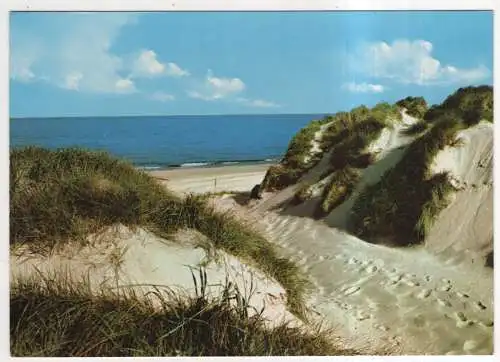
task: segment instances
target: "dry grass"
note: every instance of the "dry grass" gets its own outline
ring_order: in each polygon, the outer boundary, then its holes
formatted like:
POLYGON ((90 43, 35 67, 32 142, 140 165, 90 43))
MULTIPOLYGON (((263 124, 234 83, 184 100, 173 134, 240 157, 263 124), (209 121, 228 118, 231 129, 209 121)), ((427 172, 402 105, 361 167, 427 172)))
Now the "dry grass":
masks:
POLYGON ((278 323, 272 328, 266 326, 262 311, 254 310, 249 305, 251 295, 247 296, 227 280, 219 297, 208 296, 206 292, 208 282, 205 273, 200 269, 199 276, 193 275, 196 291, 194 295, 159 287, 145 296, 131 289, 91 291, 88 282, 75 282, 68 279, 47 277, 28 280, 18 279, 13 282, 10 293, 10 338, 11 354, 16 357, 36 356, 69 357, 179 356, 258 356, 281 355, 353 355, 356 351, 342 350, 331 344, 331 331, 315 328, 311 333, 285 323, 278 323))

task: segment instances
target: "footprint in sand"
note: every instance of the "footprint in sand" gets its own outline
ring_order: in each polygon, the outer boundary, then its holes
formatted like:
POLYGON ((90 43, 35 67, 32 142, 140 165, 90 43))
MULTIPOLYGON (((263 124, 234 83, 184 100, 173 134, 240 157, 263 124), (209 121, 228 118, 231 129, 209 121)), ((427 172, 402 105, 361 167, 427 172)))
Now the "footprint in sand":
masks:
POLYGON ((351 287, 350 287, 343 292, 345 296, 349 296, 354 294, 358 292, 361 288, 357 286, 353 286, 351 287))
POLYGON ((466 352, 470 352, 476 349, 478 345, 478 342, 474 340, 468 340, 464 342, 463 349, 466 352))
POLYGON ((451 303, 450 302, 440 298, 437 298, 437 301, 440 306, 447 307, 451 307, 451 303))
POLYGON ((423 289, 417 296, 418 299, 424 299, 428 298, 431 294, 431 289, 423 289))
POLYGON ((493 327, 494 323, 494 321, 492 320, 486 320, 478 322, 478 324, 484 327, 490 328, 493 327))
POLYGON ((455 312, 454 315, 454 319, 455 319, 457 323, 456 324, 458 328, 463 328, 474 324, 475 323, 471 320, 467 319, 467 318, 463 312, 455 312))
POLYGON ((360 321, 367 320, 365 319, 370 319, 372 316, 364 311, 358 311, 356 315, 356 319, 360 321))
POLYGON ((474 303, 474 305, 477 309, 481 310, 485 310, 487 307, 480 301, 478 301, 474 303))
POLYGON ((469 295, 465 293, 460 292, 456 292, 456 295, 460 298, 469 298, 469 295))
POLYGON ((452 285, 450 284, 448 284, 439 288, 440 291, 447 292, 451 290, 452 289, 452 285))
POLYGON ((389 327, 382 325, 374 325, 374 327, 382 331, 388 331, 389 329, 389 327))
POLYGON ((396 284, 402 280, 403 276, 402 275, 398 275, 393 277, 390 279, 390 284, 392 285, 396 284))
POLYGON ((417 282, 412 280, 408 280, 404 281, 405 284, 410 287, 420 286, 420 283, 417 282))
POLYGON ((379 269, 376 266, 372 265, 365 268, 365 270, 366 272, 372 274, 370 273, 374 273, 379 269))
POLYGON ((360 262, 355 258, 354 257, 350 258, 347 262, 347 263, 353 265, 353 264, 357 264, 360 262))

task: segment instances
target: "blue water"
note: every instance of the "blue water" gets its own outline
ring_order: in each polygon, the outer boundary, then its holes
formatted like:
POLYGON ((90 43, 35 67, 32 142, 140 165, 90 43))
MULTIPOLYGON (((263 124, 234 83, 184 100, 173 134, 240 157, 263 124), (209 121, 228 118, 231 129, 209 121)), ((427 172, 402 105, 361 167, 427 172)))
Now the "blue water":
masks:
POLYGON ((137 166, 150 169, 186 166, 197 166, 249 162, 253 163, 279 159, 284 153, 292 136, 312 119, 322 118, 323 115, 234 115, 212 116, 169 116, 125 117, 52 118, 34 118, 10 119, 10 147, 33 145, 54 149, 64 147, 81 147, 108 151, 114 155, 128 160, 137 166))

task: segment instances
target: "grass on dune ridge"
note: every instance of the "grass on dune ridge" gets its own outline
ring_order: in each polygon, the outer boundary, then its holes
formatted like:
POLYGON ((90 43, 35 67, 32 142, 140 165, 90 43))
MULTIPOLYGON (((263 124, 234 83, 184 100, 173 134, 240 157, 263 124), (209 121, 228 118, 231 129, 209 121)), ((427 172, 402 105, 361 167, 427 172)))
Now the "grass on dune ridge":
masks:
POLYGON ((314 120, 296 134, 292 139, 285 155, 280 163, 269 168, 262 183, 262 189, 268 191, 279 191, 295 183, 311 168, 320 161, 324 154, 341 143, 348 148, 344 153, 349 151, 351 155, 359 156, 359 150, 363 148, 377 136, 382 129, 393 121, 401 120, 401 115, 397 106, 382 102, 370 109, 365 106, 358 107, 349 112, 339 112, 333 115, 329 115, 320 120, 314 120), (311 145, 316 132, 323 126, 328 124, 319 141, 321 152, 311 156, 311 145))
POLYGON ((182 199, 171 193, 146 173, 135 169, 132 165, 101 152, 92 152, 80 149, 62 149, 53 151, 36 147, 11 150, 10 158, 10 242, 12 247, 24 245, 38 252, 47 252, 70 240, 86 243, 88 235, 118 223, 131 227, 141 226, 160 236, 167 237, 181 228, 194 228, 209 238, 216 247, 251 263, 276 280, 286 289, 289 306, 292 312, 302 316, 304 295, 309 284, 296 265, 287 259, 279 256, 274 246, 249 226, 241 224, 230 215, 217 212, 201 197, 192 196, 182 199))
POLYGON ((147 297, 137 295, 133 290, 105 291, 91 291, 88 283, 83 280, 78 282, 59 277, 45 276, 44 280, 32 279, 16 280, 12 283, 10 295, 10 318, 11 352, 13 356, 93 357, 146 356, 214 356, 319 355, 354 355, 355 351, 337 349, 333 346, 331 332, 316 326, 309 332, 285 323, 278 323, 272 328, 267 327, 261 310, 249 313, 248 298, 227 280, 218 299, 208 298, 206 294, 207 282, 206 273, 200 269, 198 279, 193 272, 197 295, 188 295, 158 287, 147 297))
POLYGON ((493 91, 491 86, 461 88, 451 95, 441 105, 431 107, 424 116, 422 120, 403 132, 407 134, 420 135, 408 146, 402 159, 396 166, 384 174, 379 182, 366 188, 356 200, 350 219, 350 228, 357 235, 366 240, 375 241, 391 241, 398 245, 405 245, 419 243, 425 239, 437 216, 449 203, 449 196, 456 190, 450 182, 448 173, 431 174, 430 167, 438 152, 448 146, 457 147, 456 138, 457 133, 484 120, 492 122, 493 91))
MULTIPOLYGON (((386 172, 378 183, 368 186, 356 199, 348 222, 350 231, 368 241, 393 243, 399 245, 419 243, 424 240, 437 216, 449 203, 449 197, 455 190, 451 184, 447 173, 431 175, 430 166, 437 153, 446 146, 459 147, 455 139, 457 132, 475 125, 483 120, 493 122, 493 86, 471 86, 458 89, 438 105, 428 106, 423 97, 406 97, 395 104, 381 103, 370 109, 362 105, 347 112, 340 112, 332 116, 326 117, 324 121, 329 123, 322 134, 320 146, 323 152, 331 152, 330 165, 319 178, 328 182, 322 187, 321 198, 313 217, 322 218, 350 197, 359 179, 360 170, 367 167, 375 161, 375 155, 366 151, 366 147, 380 136, 383 129, 402 119, 401 108, 406 109, 407 114, 417 118, 417 122, 403 129, 401 133, 414 139, 405 149, 403 158, 391 169, 386 172)), ((274 170, 270 169, 264 181, 274 180, 279 186, 276 191, 298 182, 307 169, 287 168, 286 158, 275 168, 280 170, 280 177, 274 177, 274 170), (292 175, 287 178, 281 175, 292 175)), ((300 184, 291 202, 295 205, 312 198, 312 191, 317 186, 308 182, 300 184)))

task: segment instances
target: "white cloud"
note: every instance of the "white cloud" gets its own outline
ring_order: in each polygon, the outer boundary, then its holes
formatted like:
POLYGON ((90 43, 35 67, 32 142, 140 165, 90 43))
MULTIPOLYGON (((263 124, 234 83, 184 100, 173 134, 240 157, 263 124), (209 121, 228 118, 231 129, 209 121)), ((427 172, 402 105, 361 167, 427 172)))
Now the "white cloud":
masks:
POLYGON ((141 75, 151 75, 149 76, 159 75, 163 74, 165 70, 165 65, 161 63, 157 60, 157 56, 155 52, 151 50, 143 50, 135 61, 134 64, 134 73, 141 75))
POLYGON ((215 77, 210 69, 203 84, 196 90, 191 90, 187 92, 189 97, 210 101, 226 98, 242 92, 246 87, 243 81, 239 78, 235 78, 215 77))
POLYGON ((385 42, 377 42, 368 44, 362 47, 358 54, 352 55, 354 70, 361 68, 365 73, 374 78, 389 79, 402 83, 423 85, 469 82, 480 81, 489 77, 491 73, 486 67, 481 65, 474 68, 459 68, 455 66, 447 64, 443 64, 432 55, 433 49, 433 45, 430 41, 420 40, 411 41, 406 39, 394 41, 391 45, 385 42))
POLYGON ((11 78, 14 80, 22 82, 28 82, 32 80, 34 80, 35 76, 33 72, 31 70, 30 65, 28 65, 24 66, 18 63, 19 64, 12 65, 11 68, 11 78))
POLYGON ((166 75, 176 77, 188 76, 191 74, 186 70, 185 70, 180 67, 175 63, 170 62, 166 64, 166 69, 165 71, 166 75))
POLYGON ((280 107, 280 105, 273 102, 260 99, 253 99, 243 98, 241 97, 237 99, 237 101, 251 107, 260 108, 275 108, 280 107))
POLYGON ((134 22, 135 15, 127 13, 70 13, 63 15, 46 14, 40 17, 37 24, 41 29, 50 28, 55 36, 40 36, 35 27, 29 28, 14 28, 11 37, 11 65, 10 74, 12 79, 16 81, 44 81, 65 89, 94 93, 126 93, 136 90, 133 82, 129 79, 125 79, 126 70, 122 58, 110 51, 111 46, 123 27, 134 22))
POLYGON ((65 81, 63 87, 72 90, 79 90, 79 84, 81 80, 83 77, 82 73, 78 72, 72 72, 74 73, 67 74, 65 78, 65 81))
POLYGON ((162 102, 167 102, 175 100, 175 96, 170 94, 159 91, 154 93, 149 97, 150 99, 162 102))
POLYGON ((132 74, 139 77, 142 76, 146 77, 163 76, 179 77, 191 75, 188 71, 183 69, 175 63, 170 62, 165 64, 160 62, 157 57, 157 54, 152 50, 142 50, 133 64, 132 70, 132 74))
POLYGON ((370 84, 365 82, 361 83, 350 82, 343 85, 342 88, 347 90, 353 93, 380 93, 384 92, 384 86, 379 84, 370 84))
POLYGON ((123 79, 118 79, 115 84, 115 88, 118 94, 119 93, 131 93, 136 91, 135 85, 133 81, 127 78, 123 79))

